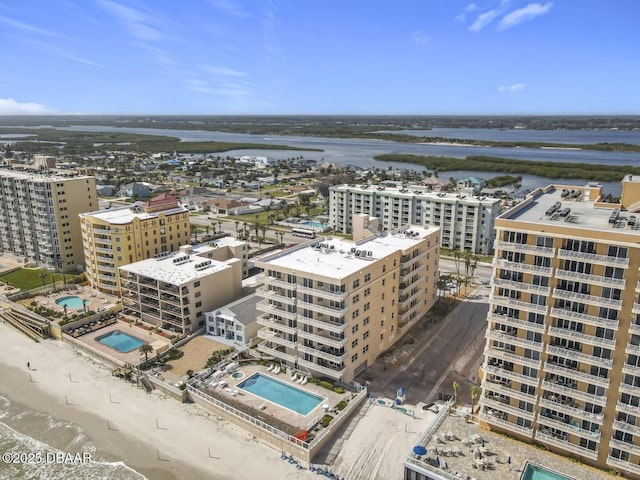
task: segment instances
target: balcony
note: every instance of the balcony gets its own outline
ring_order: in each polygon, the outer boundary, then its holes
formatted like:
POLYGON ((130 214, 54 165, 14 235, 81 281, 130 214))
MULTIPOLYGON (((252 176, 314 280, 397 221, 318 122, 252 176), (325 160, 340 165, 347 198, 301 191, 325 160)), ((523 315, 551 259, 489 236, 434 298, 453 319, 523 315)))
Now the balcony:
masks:
POLYGON ((263 339, 275 344, 295 349, 297 345, 297 341, 291 341, 283 337, 281 333, 271 330, 268 328, 263 328, 257 331, 257 337, 263 339))
POLYGON ((298 327, 291 327, 276 319, 267 315, 261 315, 257 317, 257 324, 284 332, 288 334, 298 334, 298 327))
POLYGON ((615 349, 615 340, 613 340, 577 332, 573 330, 555 327, 550 327, 548 332, 550 336, 574 340, 591 345, 598 346, 602 346, 611 349, 615 349))
POLYGON ((640 345, 636 345, 628 344, 627 345, 625 349, 625 353, 630 354, 636 355, 640 355, 640 345))
POLYGON ((545 324, 540 324, 523 320, 518 319, 504 315, 499 314, 491 312, 488 315, 489 321, 501 323, 501 324, 524 329, 528 331, 532 331, 541 333, 545 333, 545 324))
POLYGON ((547 267, 532 265, 524 263, 518 262, 514 262, 503 259, 493 259, 492 265, 497 268, 519 272, 545 276, 550 277, 552 274, 552 267, 547 267))
POLYGON ((291 363, 295 363, 297 359, 297 356, 280 351, 268 345, 264 341, 257 346, 257 350, 265 354, 270 355, 275 358, 290 362, 291 363))
MULTIPOLYGON (((402 271, 407 270, 402 268, 401 272, 400 280, 402 282, 407 282, 411 279, 410 278, 426 270, 426 265, 422 264, 416 268, 412 270, 410 270, 406 273, 402 275, 402 271)), ((416 282, 412 282, 410 283, 414 283, 416 282)))
POLYGON ((576 381, 584 382, 593 384, 607 388, 610 382, 608 378, 599 377, 589 374, 584 371, 575 370, 559 365, 551 363, 547 360, 544 366, 544 371, 553 374, 569 378, 576 381))
MULTIPOLYGON (((614 428, 615 429, 630 433, 634 435, 640 435, 640 427, 633 425, 631 425, 627 423, 622 421, 614 420, 613 424, 614 428)), ((636 447, 639 449, 640 451, 640 447, 636 447)))
POLYGON ((590 263, 594 263, 616 267, 627 268, 629 264, 629 258, 621 258, 591 253, 581 252, 569 250, 563 248, 559 248, 557 258, 569 260, 585 260, 590 263))
POLYGON ((597 317, 561 308, 551 308, 551 315, 552 317, 564 319, 572 321, 578 321, 585 324, 598 327, 601 326, 617 330, 618 326, 618 320, 615 320, 597 317))
POLYGON ((113 267, 100 264, 97 264, 96 266, 96 270, 100 272, 104 272, 115 273, 115 268, 113 268, 113 267))
POLYGON ((553 257, 555 252, 553 247, 544 247, 540 246, 516 243, 497 240, 494 243, 494 247, 496 250, 511 251, 521 253, 533 254, 538 256, 553 257))
POLYGON ((632 307, 632 313, 635 314, 640 314, 640 303, 634 303, 632 307))
POLYGON ((597 451, 590 450, 569 442, 569 440, 564 440, 548 433, 544 433, 539 429, 535 436, 535 439, 542 444, 555 446, 563 450, 577 454, 579 456, 588 458, 592 460, 597 460, 597 451))
POLYGON ((541 398, 539 404, 541 407, 546 408, 589 421, 600 424, 602 424, 604 420, 604 416, 602 415, 592 413, 573 406, 557 402, 550 399, 541 398))
POLYGON ((111 239, 108 238, 94 237, 93 242, 96 244, 108 245, 112 245, 112 243, 111 239))
POLYGON ((620 393, 626 393, 630 395, 633 395, 638 396, 640 393, 640 387, 635 387, 635 386, 624 383, 620 383, 619 388, 620 393))
POLYGON ((523 436, 530 437, 533 432, 533 428, 529 428, 515 424, 506 420, 504 420, 496 416, 488 414, 480 414, 479 418, 487 423, 515 433, 523 436))
MULTIPOLYGON (((420 288, 417 292, 410 296, 407 296, 403 301, 400 296, 398 306, 399 310, 403 310, 406 311, 411 308, 411 302, 421 297, 425 292, 420 288)), ((415 306, 423 304, 422 302, 418 302, 415 306)))
POLYGON ((484 353, 494 358, 504 360, 515 364, 527 366, 534 368, 539 369, 541 364, 541 360, 537 360, 520 356, 494 347, 492 347, 487 350, 486 349, 484 353))
POLYGON ((546 380, 542 382, 542 388, 547 391, 566 396, 601 406, 605 406, 606 402, 606 396, 602 396, 602 397, 562 385, 546 380))
POLYGON ((316 312, 331 316, 338 317, 342 317, 346 315, 348 311, 348 307, 338 308, 306 302, 298 300, 298 310, 307 309, 316 312))
MULTIPOLYGON (((616 411, 619 412, 625 413, 636 416, 638 413, 638 406, 635 406, 631 404, 624 403, 618 400, 618 401, 616 405, 616 411)), ((628 392, 624 392, 622 393, 626 393, 628 392)))
POLYGON ((618 310, 622 309, 622 301, 614 299, 599 297, 591 295, 575 292, 555 288, 553 291, 553 298, 559 299, 580 302, 607 308, 612 308, 618 310))
POLYGON ((343 348, 346 346, 347 340, 329 336, 324 336, 311 333, 300 330, 297 333, 299 338, 304 339, 318 343, 336 348, 343 348))
POLYGON ((495 295, 490 295, 489 301, 495 305, 503 306, 508 308, 512 308, 529 312, 544 314, 546 314, 547 309, 547 305, 540 305, 526 302, 506 297, 495 295))
POLYGON ((350 292, 339 292, 331 291, 323 289, 311 288, 300 285, 297 286, 297 291, 303 294, 307 294, 324 299, 336 301, 340 302, 346 300, 350 292))
POLYGON ((624 374, 628 374, 636 376, 640 376, 640 367, 632 365, 626 364, 624 364, 622 370, 624 374))
POLYGON ((295 305, 296 301, 296 297, 289 297, 284 295, 285 292, 280 293, 272 290, 268 290, 261 288, 256 291, 257 295, 263 298, 272 300, 274 302, 280 302, 289 305, 295 305))
POLYGON ((271 286, 275 286, 290 290, 297 290, 297 283, 291 283, 269 276, 265 275, 264 279, 266 285, 271 286))
POLYGON ((160 295, 161 300, 173 303, 181 306, 181 302, 179 297, 178 296, 164 293, 161 293, 161 297, 160 295))
POLYGON ((336 333, 342 333, 346 332, 348 326, 347 323, 339 324, 327 321, 324 321, 307 317, 300 314, 297 316, 298 326, 306 325, 336 333))
POLYGON ((345 361, 347 356, 346 353, 339 355, 335 355, 328 352, 323 351, 318 348, 308 347, 301 344, 297 344, 298 351, 312 355, 317 358, 329 361, 335 363, 340 364, 345 361))
POLYGON ((538 379, 536 378, 527 376, 504 369, 497 366, 490 365, 486 365, 482 368, 486 374, 497 376, 504 378, 523 384, 525 384, 536 387, 538 384, 538 379))
POLYGON ((482 398, 481 403, 486 407, 501 411, 509 414, 529 420, 533 421, 535 415, 534 412, 530 412, 521 409, 516 406, 510 405, 490 398, 486 396, 482 398))
MULTIPOLYGON (((113 255, 113 250, 100 247, 95 247, 94 250, 98 253, 102 253, 110 255, 113 255)), ((113 258, 111 258, 111 261, 113 261, 113 258)))
POLYGON ((585 363, 611 369, 612 367, 612 360, 597 357, 573 350, 561 346, 547 345, 546 351, 548 354, 555 355, 577 361, 581 363, 585 363))
POLYGON ((115 284, 115 277, 111 275, 104 275, 100 274, 96 276, 101 280, 115 284))
POLYGON ((296 320, 296 313, 286 311, 274 305, 261 301, 256 304, 256 308, 260 311, 271 314, 286 318, 292 320, 296 320))
POLYGON ((556 278, 563 280, 574 281, 578 280, 584 283, 608 287, 615 287, 623 289, 626 283, 624 279, 609 277, 576 272, 567 270, 557 269, 556 272, 556 278))
POLYGON ((524 282, 521 282, 503 279, 497 277, 493 279, 493 285, 500 287, 508 288, 518 290, 523 292, 532 293, 548 296, 550 292, 550 287, 546 287, 532 284, 524 282))
POLYGON ((106 235, 111 235, 111 233, 112 233, 110 229, 108 229, 97 227, 93 227, 92 232, 93 230, 94 236, 95 234, 106 235))
POLYGON ((160 290, 161 290, 175 294, 179 293, 179 287, 170 284, 164 283, 161 282, 159 286, 160 290))
POLYGON ((510 397, 516 398, 516 399, 535 404, 537 399, 536 395, 532 395, 524 393, 519 390, 513 389, 500 383, 493 382, 487 379, 482 382, 481 386, 487 397, 487 392, 494 392, 494 393, 510 397))
POLYGON ((635 455, 640 455, 640 445, 634 445, 634 444, 615 439, 616 438, 611 438, 609 442, 609 446, 613 448, 618 448, 616 449, 624 450, 635 455))
POLYGON ((524 348, 529 348, 541 352, 543 349, 543 343, 537 342, 523 338, 502 333, 498 330, 491 330, 487 336, 490 339, 517 346, 524 348))
POLYGON ((341 380, 347 369, 343 368, 338 370, 327 367, 308 361, 298 358, 298 365, 299 369, 304 371, 305 369, 313 372, 317 372, 321 374, 320 376, 326 376, 335 380, 341 380))
MULTIPOLYGON (((607 465, 615 467, 625 472, 630 472, 640 476, 640 465, 633 463, 620 459, 608 455, 607 460, 607 465)), ((611 440, 610 443, 611 446, 611 440)))
POLYGON ((578 425, 572 424, 543 415, 538 415, 538 423, 554 428, 565 431, 571 435, 575 435, 598 442, 600 441, 601 435, 600 430, 592 431, 583 429, 578 425))

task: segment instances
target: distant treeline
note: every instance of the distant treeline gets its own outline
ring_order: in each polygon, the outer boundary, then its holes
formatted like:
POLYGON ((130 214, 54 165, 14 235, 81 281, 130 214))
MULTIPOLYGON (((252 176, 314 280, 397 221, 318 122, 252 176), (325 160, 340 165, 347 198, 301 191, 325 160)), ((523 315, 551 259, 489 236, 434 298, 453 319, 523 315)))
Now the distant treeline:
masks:
POLYGON ((505 175, 501 176, 497 176, 490 179, 486 181, 486 187, 491 188, 497 188, 512 185, 520 184, 522 180, 522 176, 516 176, 505 175))
POLYGON ((482 172, 503 172, 509 174, 523 174, 534 175, 553 179, 557 178, 593 180, 606 182, 619 181, 627 174, 640 175, 640 168, 623 165, 604 165, 585 163, 554 162, 525 160, 483 156, 469 156, 464 159, 439 156, 427 156, 408 154, 385 154, 374 156, 375 160, 416 164, 420 165, 427 169, 437 171, 451 171, 468 170, 482 172))

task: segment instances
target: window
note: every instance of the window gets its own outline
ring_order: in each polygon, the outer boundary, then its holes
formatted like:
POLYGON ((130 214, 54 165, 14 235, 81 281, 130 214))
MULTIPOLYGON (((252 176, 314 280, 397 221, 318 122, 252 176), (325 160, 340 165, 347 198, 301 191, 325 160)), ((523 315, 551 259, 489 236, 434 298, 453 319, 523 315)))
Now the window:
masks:
POLYGON ((195 298, 197 298, 201 296, 201 292, 200 291, 196 291, 198 292, 195 292, 195 298))
POLYGON ((200 287, 201 283, 200 281, 196 281, 194 284, 194 286, 195 288, 200 287))
POLYGON ((363 340, 367 340, 365 339, 369 338, 369 332, 368 330, 364 332, 363 335, 363 340))
POLYGON ((357 294, 353 296, 352 300, 352 304, 357 304, 359 301, 359 295, 357 294))
POLYGON ((359 331, 359 326, 360 325, 356 324, 352 326, 352 334, 354 334, 359 331))
POLYGON ((366 297, 370 295, 371 290, 368 286, 364 291, 364 296, 366 297))
POLYGON ((381 333, 380 336, 380 340, 383 340, 384 337, 384 333, 381 333))
POLYGON ((364 318, 363 322, 363 326, 365 326, 369 324, 370 320, 369 316, 368 318, 367 316, 366 318, 364 318))
POLYGON ((353 362, 357 361, 358 357, 358 355, 356 352, 351 358, 351 362, 353 362))
POLYGON ((369 349, 369 345, 368 344, 363 347, 362 353, 365 354, 367 353, 369 349))
POLYGON ((369 282, 371 279, 371 274, 369 273, 367 273, 364 278, 365 283, 366 282, 369 282))
POLYGON ((355 348, 358 344, 358 339, 356 339, 352 341, 351 346, 353 348, 355 348))
POLYGON ((196 302, 195 307, 198 308, 201 306, 202 302, 201 301, 197 301, 199 302, 196 302))
POLYGON ((359 279, 357 279, 353 281, 352 288, 355 289, 359 288, 359 279))

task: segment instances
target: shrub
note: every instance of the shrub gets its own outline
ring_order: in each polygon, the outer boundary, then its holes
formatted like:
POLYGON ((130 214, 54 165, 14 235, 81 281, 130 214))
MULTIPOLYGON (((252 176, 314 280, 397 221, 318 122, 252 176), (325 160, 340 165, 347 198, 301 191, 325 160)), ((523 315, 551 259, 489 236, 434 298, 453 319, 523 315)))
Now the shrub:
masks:
POLYGON ((335 393, 342 394, 345 392, 344 388, 338 386, 334 388, 335 393))
POLYGON ((320 423, 322 427, 326 428, 329 424, 333 418, 334 417, 330 415, 326 415, 321 419, 320 423))
POLYGON ((179 387, 180 390, 185 390, 187 388, 187 384, 185 383, 181 383, 179 387))
POLYGON ((340 411, 344 409, 347 406, 348 402, 344 400, 342 400, 335 406, 336 410, 340 411))
POLYGON ((319 385, 329 390, 333 390, 334 388, 333 384, 327 381, 321 381, 320 380, 319 385))

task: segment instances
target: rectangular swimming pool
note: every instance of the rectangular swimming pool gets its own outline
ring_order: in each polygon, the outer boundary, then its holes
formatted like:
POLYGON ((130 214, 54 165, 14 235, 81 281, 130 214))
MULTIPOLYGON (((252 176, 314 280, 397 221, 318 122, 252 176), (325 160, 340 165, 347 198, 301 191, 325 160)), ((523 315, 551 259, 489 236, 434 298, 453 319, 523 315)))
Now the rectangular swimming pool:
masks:
POLYGON ((138 338, 117 330, 111 332, 96 338, 97 341, 118 351, 124 353, 130 352, 142 346, 145 342, 138 338))
POLYGON ((306 415, 323 401, 323 397, 308 392, 284 383, 267 376, 256 373, 244 381, 238 384, 237 387, 286 408, 301 414, 306 415))
POLYGON ((531 463, 527 463, 520 480, 576 480, 571 477, 552 471, 538 465, 535 465, 531 463))

